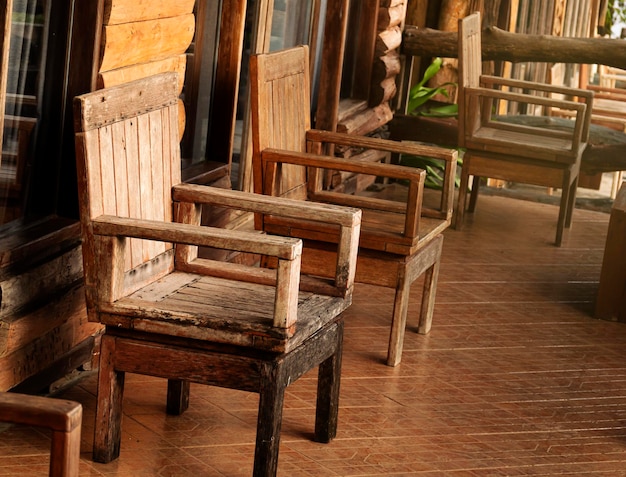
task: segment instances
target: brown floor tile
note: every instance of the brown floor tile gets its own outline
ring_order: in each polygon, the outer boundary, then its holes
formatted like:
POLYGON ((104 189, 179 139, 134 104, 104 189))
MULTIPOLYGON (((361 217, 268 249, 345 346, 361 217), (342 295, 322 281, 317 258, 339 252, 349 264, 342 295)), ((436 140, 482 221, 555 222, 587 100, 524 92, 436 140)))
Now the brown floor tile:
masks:
MULTIPOLYGON (((316 372, 309 373, 287 389, 279 466, 279 476, 407 476, 438 477, 548 475, 626 476, 626 325, 592 319, 593 303, 597 290, 608 218, 605 213, 576 209, 572 232, 568 232, 562 248, 552 246, 557 207, 496 197, 481 196, 477 212, 467 221, 463 231, 446 231, 433 328, 427 337, 414 332, 420 300, 420 281, 413 286, 402 364, 394 369, 382 364, 386 354, 394 290, 358 285, 352 307, 347 311, 338 438, 328 445, 312 442, 316 385, 316 372)), ((122 452, 119 460, 105 465, 91 462, 96 379, 90 375, 62 394, 84 404, 81 471, 82 476, 249 476, 252 470, 258 395, 193 384, 190 409, 179 418, 164 415, 166 382, 154 378, 129 375, 125 392, 122 452)), ((36 429, 0 426, 0 476, 46 475, 49 435, 36 429)))

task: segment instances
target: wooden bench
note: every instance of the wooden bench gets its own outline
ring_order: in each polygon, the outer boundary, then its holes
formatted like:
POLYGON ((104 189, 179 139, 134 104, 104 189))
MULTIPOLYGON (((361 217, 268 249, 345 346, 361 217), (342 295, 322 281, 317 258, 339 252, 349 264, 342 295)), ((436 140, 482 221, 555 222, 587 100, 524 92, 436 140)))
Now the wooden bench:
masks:
POLYGON ((49 473, 50 477, 76 477, 79 472, 79 466, 82 414, 82 404, 72 401, 6 392, 0 394, 0 422, 5 422, 46 428, 52 430, 52 438, 49 473))
POLYGON ((626 322, 626 249, 624 245, 626 241, 626 185, 622 185, 614 202, 611 212, 597 298, 595 310, 595 318, 626 322))

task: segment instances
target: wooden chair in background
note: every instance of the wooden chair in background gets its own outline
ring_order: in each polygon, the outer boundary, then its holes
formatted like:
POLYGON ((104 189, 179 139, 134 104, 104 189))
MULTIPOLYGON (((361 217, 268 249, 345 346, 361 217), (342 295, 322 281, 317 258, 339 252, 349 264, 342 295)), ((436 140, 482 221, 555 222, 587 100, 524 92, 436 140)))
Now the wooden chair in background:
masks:
POLYGON ((458 96, 459 112, 459 146, 465 148, 456 215, 455 228, 460 229, 463 225, 469 179, 469 175, 474 176, 469 211, 474 212, 479 188, 480 176, 561 189, 561 197, 555 242, 557 246, 561 246, 564 229, 571 225, 581 159, 588 137, 593 94, 589 91, 497 77, 482 74, 481 25, 479 13, 474 13, 459 21, 459 92, 458 96), (524 123, 524 115, 520 114, 510 117, 494 117, 493 109, 501 101, 513 102, 522 107, 558 108, 574 112, 574 128, 552 128, 547 120, 536 125, 537 117, 532 115, 533 123, 524 123), (564 96, 568 99, 557 99, 554 95, 564 96), (530 90, 539 94, 529 94, 530 90))
POLYGON ((0 394, 0 422, 47 428, 52 432, 49 473, 49 477, 75 477, 79 475, 80 452, 82 417, 82 405, 74 401, 6 392, 0 394))
POLYGON ((178 123, 178 85, 176 73, 168 73, 76 97, 76 139, 86 293, 89 319, 105 325, 101 348, 93 457, 97 462, 108 462, 118 457, 120 450, 123 388, 125 371, 168 378, 168 414, 180 414, 188 407, 189 381, 260 393, 254 469, 254 476, 276 475, 285 387, 319 364, 315 439, 326 443, 336 434, 343 323, 341 314, 351 303, 361 213, 357 209, 303 203, 203 186, 181 183, 178 123), (201 204, 331 222, 337 226, 340 236, 335 271, 330 281, 300 276, 302 242, 296 239, 200 226, 201 204), (269 256, 278 262, 274 270, 196 257, 198 246, 269 256))
MULTIPOLYGON (((307 46, 302 46, 271 53, 253 56, 250 63, 253 148, 253 168, 255 191, 269 195, 293 198, 310 202, 332 203, 357 207, 364 211, 355 281, 393 288, 396 292, 387 359, 387 365, 396 366, 401 358, 411 284, 421 276, 425 276, 418 332, 426 333, 430 330, 443 240, 442 232, 449 226, 451 218, 457 152, 453 150, 311 129, 310 124, 310 84, 307 46), (321 154, 326 145, 338 145, 439 159, 445 171, 442 193, 432 208, 423 205, 425 172, 420 169, 363 160, 347 159, 321 154), (396 181, 380 193, 344 194, 329 190, 322 183, 322 178, 329 170, 387 178, 396 181)), ((330 245, 338 241, 337 232, 329 227, 323 227, 304 218, 288 218, 266 215, 259 218, 257 226, 270 233, 278 233, 304 239, 308 246, 303 256, 303 270, 315 275, 329 276, 333 271, 333 253, 330 245)))

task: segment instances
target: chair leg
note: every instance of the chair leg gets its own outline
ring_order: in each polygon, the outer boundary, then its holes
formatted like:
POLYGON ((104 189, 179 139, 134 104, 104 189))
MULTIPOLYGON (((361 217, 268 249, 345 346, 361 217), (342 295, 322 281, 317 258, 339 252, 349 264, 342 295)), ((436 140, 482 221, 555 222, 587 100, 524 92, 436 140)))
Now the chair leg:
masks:
POLYGON ((114 369, 114 359, 116 339, 106 334, 102 337, 99 370, 94 441, 93 450, 93 460, 102 463, 107 463, 119 457, 121 437, 122 403, 125 373, 114 369))
POLYGON ((463 159, 463 164, 461 167, 461 174, 458 194, 454 228, 457 230, 461 230, 463 225, 469 181, 469 161, 470 159, 469 154, 466 153, 463 159))
POLYGON ((412 284, 419 277, 424 275, 424 285, 417 333, 426 334, 430 331, 432 321, 443 241, 443 235, 440 234, 434 238, 420 250, 419 254, 413 256, 398 269, 397 283, 388 349, 387 366, 397 366, 401 360, 407 318, 410 290, 412 284))
POLYGON ((468 208, 468 212, 473 213, 475 212, 478 196, 480 185, 480 176, 473 176, 472 185, 472 189, 470 193, 470 199, 468 208))
POLYGON ((180 415, 189 408, 190 381, 174 379, 168 379, 167 398, 167 403, 166 412, 170 415, 180 415))
POLYGON ((576 176, 570 187, 571 187, 569 198, 569 202, 567 208, 567 213, 565 221, 565 228, 571 228, 576 199, 578 182, 579 176, 576 176))
POLYGON ((411 281, 408 279, 406 266, 399 271, 398 281, 396 288, 392 317, 390 337, 388 346, 387 363, 388 366, 397 366, 401 360, 406 324, 411 281))
POLYGON ((79 426, 69 431, 53 431, 52 436, 51 453, 49 475, 51 477, 73 477, 79 475, 80 452, 81 434, 81 427, 79 426))
POLYGON ((257 430, 253 477, 272 477, 276 475, 277 469, 284 397, 287 381, 283 363, 274 363, 270 362, 262 364, 257 430))
POLYGON ((443 237, 442 238, 438 241, 437 256, 433 264, 425 273, 422 300, 420 314, 420 319, 418 327, 418 333, 423 334, 429 334, 432 324, 437 286, 440 264, 441 253, 442 249, 443 237))
POLYGON ((577 181, 571 182, 571 176, 569 171, 564 171, 564 176, 562 188, 562 194, 559 207, 559 213, 557 221, 557 228, 556 232, 555 245, 560 247, 562 243, 564 228, 569 226, 567 225, 568 219, 571 223, 571 214, 574 212, 569 209, 574 205, 575 198, 572 202, 572 195, 573 185, 577 185, 577 181))
POLYGON ((336 342, 336 348, 334 354, 328 358, 319 365, 315 429, 315 441, 324 443, 328 443, 336 436, 338 419, 341 369, 343 340, 343 332, 344 324, 342 319, 337 323, 336 342))

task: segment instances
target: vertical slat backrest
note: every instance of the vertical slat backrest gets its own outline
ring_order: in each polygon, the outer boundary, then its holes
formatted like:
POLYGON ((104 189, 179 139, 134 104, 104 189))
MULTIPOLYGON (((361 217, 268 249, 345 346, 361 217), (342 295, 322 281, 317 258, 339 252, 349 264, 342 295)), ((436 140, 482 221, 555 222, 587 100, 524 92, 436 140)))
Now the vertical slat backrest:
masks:
MULTIPOLYGON (((178 142, 178 97, 177 74, 168 73, 76 97, 75 116, 77 139, 77 164, 79 187, 81 220, 83 224, 84 247, 93 247, 93 238, 90 234, 92 220, 101 215, 110 215, 133 218, 166 221, 172 221, 171 187, 181 182, 180 163, 180 152, 178 142)), ((159 258, 161 273, 173 267, 172 245, 159 242, 130 239, 126 248, 124 270, 128 272, 159 258)), ((141 280, 152 281, 145 277, 141 280)))
POLYGON ((250 62, 251 99, 253 142, 253 168, 255 191, 259 193, 269 193, 298 198, 306 198, 306 171, 304 167, 283 165, 277 177, 274 190, 264 190, 263 183, 264 179, 259 154, 265 149, 270 148, 306 152, 306 133, 310 128, 310 87, 308 46, 299 46, 290 49, 269 53, 253 55, 250 62))
POLYGON ((458 54, 459 58, 458 69, 459 86, 458 91, 458 114, 459 134, 458 139, 460 147, 464 147, 466 135, 471 133, 472 129, 478 125, 480 120, 480 109, 477 104, 470 104, 465 95, 465 88, 474 88, 480 86, 480 77, 482 73, 482 61, 481 28, 480 13, 475 12, 459 20, 458 29, 458 54))

